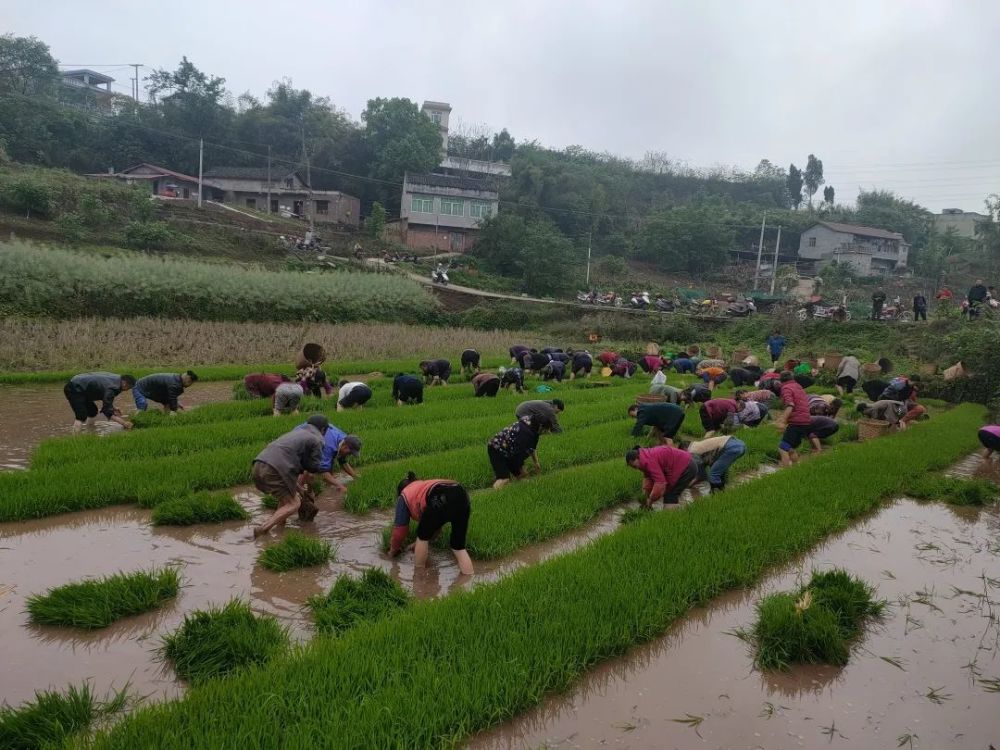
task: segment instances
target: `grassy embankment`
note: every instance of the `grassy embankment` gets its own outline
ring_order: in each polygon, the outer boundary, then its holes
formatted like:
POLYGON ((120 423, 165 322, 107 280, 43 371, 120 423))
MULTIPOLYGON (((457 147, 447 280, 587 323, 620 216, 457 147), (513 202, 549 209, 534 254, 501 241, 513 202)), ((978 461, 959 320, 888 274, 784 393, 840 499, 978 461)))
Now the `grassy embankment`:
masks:
POLYGON ((208 681, 179 700, 143 708, 97 739, 96 747, 142 746, 159 743, 161 747, 231 746, 235 737, 266 743, 276 722, 285 727, 281 740, 288 747, 315 746, 334 737, 340 746, 453 745, 471 733, 537 703, 548 692, 565 688, 588 667, 658 634, 689 609, 730 588, 752 584, 770 567, 802 552, 898 492, 910 475, 941 469, 974 448, 982 408, 966 404, 912 430, 865 444, 847 445, 791 469, 731 489, 677 512, 655 514, 646 522, 629 525, 574 552, 518 572, 497 583, 435 601, 414 604, 396 615, 333 640, 318 639, 295 655, 223 681, 208 681), (429 654, 448 654, 449 680, 441 682, 440 663, 429 654), (411 699, 414 693, 425 697, 416 706, 411 699))

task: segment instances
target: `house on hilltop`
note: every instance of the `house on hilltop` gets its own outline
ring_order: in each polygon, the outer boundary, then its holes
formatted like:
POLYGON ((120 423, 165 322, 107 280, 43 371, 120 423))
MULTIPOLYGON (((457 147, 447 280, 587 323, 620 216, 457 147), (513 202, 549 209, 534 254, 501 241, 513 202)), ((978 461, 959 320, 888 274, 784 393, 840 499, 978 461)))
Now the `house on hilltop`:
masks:
POLYGON ((801 261, 812 261, 815 266, 832 261, 849 266, 857 274, 864 276, 889 275, 906 269, 910 246, 900 233, 877 228, 822 221, 801 233, 798 254, 801 261))
MULTIPOLYGON (((174 198, 191 199, 196 199, 198 192, 198 178, 171 170, 161 166, 148 163, 141 163, 119 172, 110 171, 106 173, 87 174, 86 177, 93 179, 108 179, 127 184, 143 186, 150 191, 151 195, 174 198)), ((213 187, 205 182, 206 189, 213 187)))
POLYGON ((448 125, 451 109, 448 103, 425 101, 420 110, 439 127, 442 139, 442 161, 431 173, 421 174, 405 173, 401 203, 401 237, 408 247, 434 249, 440 251, 462 252, 472 247, 478 234, 478 224, 498 212, 500 179, 511 175, 510 166, 503 163, 448 156, 448 125))

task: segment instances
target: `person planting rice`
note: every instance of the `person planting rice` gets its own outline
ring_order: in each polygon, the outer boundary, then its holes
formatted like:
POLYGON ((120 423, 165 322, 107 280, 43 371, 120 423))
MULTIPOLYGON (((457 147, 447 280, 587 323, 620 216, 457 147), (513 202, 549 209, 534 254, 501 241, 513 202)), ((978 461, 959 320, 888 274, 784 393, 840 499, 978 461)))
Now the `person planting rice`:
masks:
POLYGON ((800 362, 792 368, 793 379, 804 389, 810 387, 815 383, 815 378, 816 372, 808 362, 800 362))
POLYGON ((519 363, 522 353, 535 351, 528 347, 523 345, 514 345, 509 348, 509 353, 511 357, 511 361, 515 364, 519 363))
POLYGON ((729 375, 732 381, 733 386, 737 388, 754 384, 761 376, 762 372, 760 368, 738 367, 729 371, 729 375))
POLYGON ((515 415, 520 419, 530 419, 537 424, 539 431, 548 431, 554 433, 561 433, 562 429, 558 421, 558 414, 565 410, 564 402, 558 399, 551 400, 530 400, 520 403, 515 410, 515 415))
MULTIPOLYGON (((734 398, 738 401, 751 401, 764 404, 768 404, 774 399, 776 395, 774 391, 770 389, 760 389, 751 391, 735 391, 734 398)), ((776 381, 779 383, 779 391, 780 389, 780 381, 776 381)))
POLYGON ((764 373, 757 384, 758 389, 771 391, 773 395, 780 395, 781 382, 779 373, 771 371, 764 373))
POLYGON ((114 402, 118 395, 133 388, 136 382, 132 375, 121 375, 105 372, 81 373, 73 377, 64 387, 64 394, 74 414, 73 431, 79 431, 85 422, 92 422, 100 412, 107 420, 117 423, 127 430, 132 428, 132 423, 121 415, 121 411, 114 407, 114 402), (101 401, 101 407, 99 411, 96 401, 101 401))
POLYGON ((647 373, 654 373, 662 369, 665 365, 665 360, 661 355, 655 354, 648 354, 639 359, 639 366, 647 373))
POLYGON ((741 425, 752 428, 760 425, 767 417, 769 413, 769 408, 767 404, 758 401, 745 399, 736 399, 738 410, 733 417, 733 421, 735 425, 741 425))
POLYGON ((721 367, 712 365, 706 366, 701 363, 696 373, 700 377, 710 390, 714 390, 716 385, 725 381, 728 376, 726 371, 721 367))
POLYGON ((650 426, 651 436, 659 442, 671 445, 684 420, 685 412, 680 406, 672 403, 646 403, 631 405, 628 409, 628 416, 636 420, 631 432, 633 436, 641 436, 645 427, 650 426))
POLYGON ((551 360, 550 355, 538 352, 528 352, 521 355, 520 365, 525 373, 529 372, 535 375, 540 375, 542 370, 551 360))
POLYGON ((524 385, 524 372, 519 368, 515 367, 504 370, 501 368, 500 378, 501 380, 500 387, 506 389, 512 385, 517 393, 523 393, 524 385))
POLYGON ((470 374, 480 372, 480 367, 481 355, 476 349, 465 349, 461 355, 461 367, 460 371, 463 375, 467 369, 470 374))
POLYGON ((602 365, 610 367, 621 357, 617 352, 607 350, 600 353, 597 358, 602 365))
POLYGON ((485 372, 481 372, 473 377, 471 381, 475 397, 495 397, 500 389, 501 381, 501 377, 493 373, 485 372))
POLYGON ((659 367, 655 369, 651 383, 651 385, 664 385, 667 383, 667 379, 662 367, 659 367))
MULTIPOLYGON (((350 458, 359 456, 362 446, 362 441, 357 435, 347 434, 333 425, 329 425, 323 436, 323 445, 318 470, 319 478, 333 488, 336 500, 342 501, 347 492, 346 483, 334 471, 334 463, 345 474, 353 480, 358 478, 360 474, 347 462, 350 458)), ((312 520, 318 511, 310 488, 314 473, 306 471, 301 474, 298 481, 300 500, 299 516, 304 520, 312 520)), ((311 423, 307 422, 296 428, 300 430, 309 429, 311 423)))
POLYGON ((344 411, 350 408, 363 408, 363 405, 369 401, 373 394, 371 389, 367 384, 357 381, 340 380, 339 385, 337 411, 344 411))
POLYGON ((277 387, 272 398, 272 414, 276 417, 288 413, 295 415, 299 414, 299 405, 304 394, 303 389, 299 384, 290 382, 284 382, 277 387))
POLYGON ((810 420, 808 397, 801 385, 795 381, 793 373, 785 370, 780 377, 781 385, 781 398, 785 406, 782 418, 784 432, 779 443, 779 451, 782 466, 788 466, 797 461, 799 457, 797 450, 803 439, 809 436, 810 420))
POLYGON ((839 428, 839 423, 830 416, 811 416, 808 436, 815 452, 822 452, 822 446, 821 440, 830 437, 838 432, 839 428))
POLYGON ((184 408, 179 399, 186 389, 198 380, 197 374, 190 370, 182 374, 164 373, 149 375, 139 379, 131 390, 137 411, 147 411, 149 400, 161 404, 164 411, 173 415, 184 408))
POLYGON ((861 364, 857 357, 849 353, 843 357, 838 367, 836 375, 836 387, 840 395, 853 393, 854 390, 861 378, 861 364))
POLYGON ((552 360, 542 368, 542 375, 544 380, 555 380, 558 382, 562 382, 565 372, 565 363, 558 360, 552 360))
POLYGON ((681 400, 682 390, 664 383, 652 383, 649 388, 649 394, 663 396, 667 403, 676 404, 680 404, 681 400))
POLYGON ((677 373, 682 374, 695 372, 695 363, 691 358, 685 357, 681 357, 673 360, 671 364, 677 373))
POLYGON ((729 469, 735 461, 746 453, 746 443, 732 436, 722 435, 684 444, 679 447, 698 457, 701 471, 698 477, 708 481, 712 495, 725 489, 729 469))
POLYGON ((572 353, 570 380, 575 379, 577 377, 589 377, 593 367, 593 359, 591 355, 588 351, 578 351, 572 353))
POLYGON ((421 379, 413 375, 402 373, 398 373, 393 381, 392 396, 398 406, 402 406, 406 404, 419 404, 423 403, 423 393, 424 385, 421 379))
POLYGON ((540 351, 545 354, 552 355, 558 353, 563 353, 563 351, 560 347, 546 346, 548 347, 543 347, 540 351))
POLYGON ((708 386, 701 384, 694 384, 681 392, 680 397, 680 404, 689 405, 696 403, 703 403, 711 399, 712 393, 708 386))
POLYGON ((542 351, 549 356, 551 361, 558 361, 565 364, 570 362, 571 358, 570 354, 562 351, 563 350, 547 351, 542 351))
POLYGON ((978 438, 984 449, 984 456, 987 458, 993 458, 1000 450, 1000 425, 986 425, 978 431, 978 438))
POLYGON ((613 377, 631 378, 639 367, 633 362, 623 357, 619 357, 611 367, 613 377))
POLYGON ((906 428, 906 424, 902 420, 908 410, 904 402, 893 400, 880 400, 870 403, 862 402, 858 403, 856 408, 859 413, 868 418, 888 422, 892 428, 901 430, 906 428))
POLYGON ((701 471, 699 459, 686 451, 667 445, 661 445, 651 448, 642 448, 636 445, 626 453, 625 457, 627 465, 642 472, 644 476, 642 488, 645 507, 650 508, 656 502, 662 499, 664 506, 678 506, 681 493, 696 481, 701 471))
POLYGON ((914 397, 916 393, 916 387, 913 383, 919 381, 918 376, 911 376, 908 378, 904 376, 900 376, 892 379, 883 391, 879 396, 879 400, 886 400, 907 401, 914 397))
POLYGON ((253 537, 256 538, 266 533, 276 526, 283 528, 288 517, 297 512, 301 504, 299 478, 305 472, 312 474, 321 472, 325 435, 329 427, 329 420, 323 415, 309 416, 305 428, 296 428, 273 441, 254 459, 252 472, 254 485, 260 492, 274 496, 278 501, 278 507, 267 521, 253 529, 253 537))
POLYGON ((536 473, 541 471, 536 449, 540 430, 536 420, 529 418, 519 418, 514 424, 501 430, 488 441, 487 446, 488 456, 495 475, 494 489, 499 489, 508 484, 512 477, 522 479, 528 475, 523 466, 528 457, 532 458, 536 473))
POLYGON ((449 543, 461 573, 470 576, 475 572, 466 548, 466 539, 471 509, 468 493, 462 485, 451 480, 443 479, 418 480, 412 471, 397 486, 397 499, 388 555, 395 558, 403 551, 411 520, 417 522, 417 541, 413 544, 415 568, 426 567, 430 542, 439 535, 445 524, 451 524, 449 543))
POLYGON ((881 395, 889 385, 887 381, 879 379, 865 381, 861 387, 870 401, 875 401, 879 400, 881 395))
POLYGON ((272 398, 278 386, 286 382, 290 382, 289 378, 282 374, 257 373, 245 375, 243 383, 246 391, 252 398, 272 398))
POLYGON ((329 381, 325 372, 317 366, 313 365, 309 365, 297 371, 296 380, 303 390, 304 394, 309 394, 316 398, 322 398, 323 394, 330 396, 333 391, 333 386, 329 381))
POLYGON ((835 418, 838 414, 843 402, 838 398, 829 394, 823 394, 821 395, 809 395, 809 404, 810 414, 814 416, 825 416, 835 418))
POLYGON ((443 359, 437 359, 435 360, 423 361, 419 363, 419 369, 424 376, 425 380, 428 385, 446 385, 451 374, 451 366, 450 361, 443 359))
POLYGON ((732 421, 739 410, 737 402, 733 399, 717 399, 706 400, 700 407, 700 416, 702 425, 705 430, 705 438, 713 437, 715 432, 723 428, 727 421, 732 421))

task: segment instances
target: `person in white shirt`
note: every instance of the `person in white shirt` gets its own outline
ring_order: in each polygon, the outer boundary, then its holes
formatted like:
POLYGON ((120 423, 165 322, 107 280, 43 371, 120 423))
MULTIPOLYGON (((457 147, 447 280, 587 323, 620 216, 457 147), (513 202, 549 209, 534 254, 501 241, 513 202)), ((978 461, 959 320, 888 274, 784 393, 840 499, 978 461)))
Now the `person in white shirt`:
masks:
POLYGON ((350 408, 361 408, 372 396, 372 389, 363 382, 355 381, 340 380, 339 385, 337 411, 345 411, 350 408))

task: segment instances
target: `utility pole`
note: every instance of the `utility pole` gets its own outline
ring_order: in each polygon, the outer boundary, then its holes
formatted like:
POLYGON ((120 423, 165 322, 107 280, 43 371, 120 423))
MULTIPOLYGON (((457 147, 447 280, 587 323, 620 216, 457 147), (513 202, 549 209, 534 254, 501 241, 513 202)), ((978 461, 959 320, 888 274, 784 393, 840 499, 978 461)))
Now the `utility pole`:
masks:
POLYGON ((304 127, 304 120, 301 128, 303 153, 305 162, 306 172, 306 179, 308 191, 308 197, 307 202, 308 204, 307 211, 309 219, 310 232, 315 235, 313 200, 313 190, 311 180, 311 171, 309 158, 306 143, 304 127))
POLYGON ((759 239, 756 266, 754 278, 754 292, 758 289, 760 269, 761 266, 764 237, 766 222, 766 210, 763 216, 760 235, 759 239))
POLYGON ((271 214, 271 145, 268 145, 267 177, 267 213, 271 214))
POLYGON ((781 238, 782 227, 779 224, 775 248, 774 263, 772 271, 772 277, 770 287, 770 294, 773 295, 775 288, 778 265, 778 261, 781 238))
POLYGON ((136 103, 140 102, 139 101, 140 86, 139 83, 139 68, 143 66, 142 64, 129 64, 130 67, 133 67, 134 71, 134 76, 133 80, 134 82, 133 97, 136 103))
POLYGON ((200 138, 199 145, 199 161, 198 184, 198 196, 197 205, 199 209, 202 208, 203 180, 203 147, 204 145, 203 138, 200 138))
POLYGON ((592 228, 588 234, 588 252, 587 256, 586 277, 586 286, 589 292, 590 278, 591 252, 592 252, 592 228))

